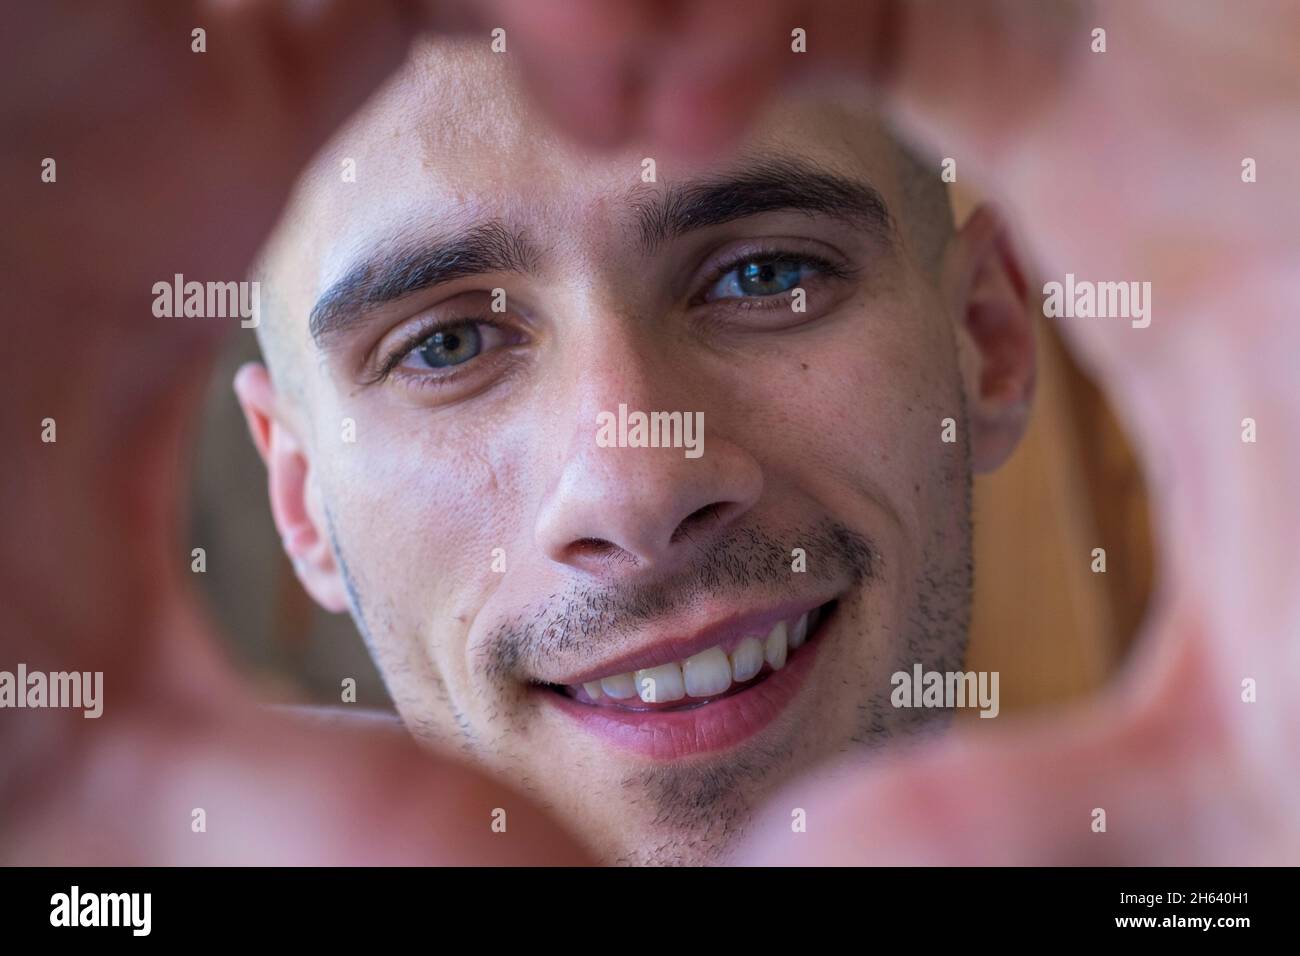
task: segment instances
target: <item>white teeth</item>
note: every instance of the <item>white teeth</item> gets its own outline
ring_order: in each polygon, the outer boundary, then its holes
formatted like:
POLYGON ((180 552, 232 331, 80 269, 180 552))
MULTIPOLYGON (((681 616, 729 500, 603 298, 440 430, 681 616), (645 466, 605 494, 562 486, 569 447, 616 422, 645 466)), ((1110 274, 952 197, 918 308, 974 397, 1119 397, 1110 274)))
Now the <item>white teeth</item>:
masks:
POLYGON ((635 671, 636 688, 642 701, 648 703, 664 703, 678 700, 685 696, 685 689, 681 666, 675 662, 659 666, 635 671))
POLYGON ((637 686, 632 673, 622 673, 611 677, 603 678, 599 682, 601 688, 605 694, 614 699, 626 699, 637 696, 637 686))
POLYGON ((721 648, 716 646, 686 659, 682 666, 686 694, 693 697, 708 697, 723 693, 730 687, 732 675, 730 662, 721 648))
POLYGON ((766 662, 775 670, 780 670, 785 664, 788 650, 787 629, 785 622, 781 621, 776 624, 768 635, 765 642, 764 653, 766 662))
POLYGON ((802 646, 806 639, 809 622, 809 613, 804 613, 799 617, 791 628, 789 632, 788 640, 790 649, 796 649, 802 646))
POLYGON ((736 648, 731 655, 732 677, 737 682, 748 681, 757 675, 764 665, 764 651, 763 644, 756 638, 747 636, 736 648))
POLYGON ((818 614, 814 611, 802 614, 792 622, 780 621, 775 624, 765 638, 754 636, 744 638, 728 656, 718 645, 682 661, 610 676, 581 685, 593 702, 605 696, 618 700, 636 697, 647 703, 665 703, 679 700, 686 696, 701 698, 717 696, 728 690, 732 682, 745 682, 753 679, 762 671, 765 663, 775 671, 785 667, 789 652, 804 646, 810 630, 816 626, 818 614))

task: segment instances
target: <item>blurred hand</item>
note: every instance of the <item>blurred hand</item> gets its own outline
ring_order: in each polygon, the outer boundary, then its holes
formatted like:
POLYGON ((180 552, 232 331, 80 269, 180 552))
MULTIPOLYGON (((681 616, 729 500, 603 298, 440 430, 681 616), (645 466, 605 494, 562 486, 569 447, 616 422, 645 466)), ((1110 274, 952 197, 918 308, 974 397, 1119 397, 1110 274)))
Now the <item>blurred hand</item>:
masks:
POLYGON ((7 302, 0 429, 6 454, 0 509, 0 660, 38 670, 104 671, 105 716, 86 721, 78 711, 5 710, 0 718, 0 859, 4 864, 333 863, 569 863, 584 858, 571 839, 520 795, 479 772, 427 755, 406 738, 380 732, 331 732, 298 726, 260 711, 219 655, 183 579, 190 558, 179 533, 189 484, 182 464, 219 335, 216 321, 154 318, 151 285, 178 272, 203 280, 240 279, 279 212, 296 173, 330 132, 400 61, 416 29, 469 23, 460 5, 339 0, 317 3, 241 2, 56 3, 22 4, 7 12, 0 53, 5 64, 3 176, 7 222, 0 243, 7 302), (41 421, 56 421, 57 443, 41 443, 41 421), (190 829, 195 808, 206 811, 207 833, 190 829), (40 180, 45 157, 56 160, 54 184, 40 180), (491 830, 497 808, 507 811, 505 835, 491 830), (194 28, 204 28, 206 52, 192 52, 194 28))

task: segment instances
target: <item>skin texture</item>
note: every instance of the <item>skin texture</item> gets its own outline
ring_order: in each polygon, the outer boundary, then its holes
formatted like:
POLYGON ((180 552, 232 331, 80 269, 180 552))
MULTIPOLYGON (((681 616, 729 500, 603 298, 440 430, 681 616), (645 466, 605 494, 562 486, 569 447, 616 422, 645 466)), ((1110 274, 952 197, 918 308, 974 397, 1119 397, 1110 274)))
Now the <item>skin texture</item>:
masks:
MULTIPOLYGON (((766 3, 739 19, 712 5, 574 3, 540 19, 522 2, 475 9, 508 29, 537 98, 568 131, 599 143, 629 135, 702 150, 733 138, 769 89, 812 74, 866 76, 909 130, 1004 202, 1045 273, 1152 280, 1157 313, 1149 330, 1076 322, 1064 328, 1127 419, 1154 488, 1162 589, 1135 658, 1109 693, 1061 719, 1006 729, 998 741, 953 739, 812 787, 807 834, 789 834, 789 798, 772 801, 772 826, 751 836, 744 859, 804 862, 1296 862, 1298 801, 1297 592, 1292 585, 1300 518, 1288 492, 1300 483, 1300 406, 1294 387, 1297 204, 1285 163, 1298 152, 1295 8, 1284 4, 1096 3, 1085 20, 1028 3, 954 4, 937 17, 912 4, 766 3), (806 24, 811 52, 795 65, 754 43, 767 25, 806 24), (1106 25, 1110 52, 1087 54, 1089 23, 1106 25), (1261 441, 1243 446, 1239 421, 1249 414, 1261 423, 1261 441), (1241 157, 1258 159, 1259 182, 1240 182, 1241 157), (1242 678, 1260 682, 1257 703, 1241 702, 1242 678), (1094 807, 1108 809, 1108 832, 1091 832, 1094 807)), ((44 668, 104 669, 110 702, 100 723, 49 711, 6 713, 0 723, 0 845, 6 862, 566 861, 586 858, 552 821, 491 841, 482 806, 529 807, 496 784, 403 742, 296 729, 250 709, 185 592, 174 532, 184 480, 177 463, 217 336, 212 327, 148 322, 148 287, 173 271, 229 277, 248 264, 301 163, 402 54, 406 8, 332 3, 316 23, 285 24, 256 2, 202 10, 211 34, 238 25, 241 43, 159 58, 194 21, 179 4, 142 5, 131 14, 75 4, 30 5, 15 14, 2 51, 17 81, 6 86, 4 275, 13 277, 0 423, 8 452, 0 583, 4 659, 44 668), (197 790, 164 784, 190 779, 226 828, 223 841, 195 839, 185 827, 197 790), (76 388, 31 356, 61 356, 79 343, 76 388), (50 154, 78 158, 61 166, 57 192, 37 180, 38 158, 50 154), (306 815, 291 794, 325 791, 336 795, 306 815), (60 422, 57 447, 36 442, 42 416, 60 422), (171 83, 149 73, 167 61, 171 83), (91 135, 114 122, 124 135, 91 135)))
POLYGON ((994 217, 986 211, 956 237, 941 219, 951 214, 903 198, 908 163, 867 109, 823 95, 779 99, 728 158, 693 162, 664 157, 654 184, 642 182, 641 152, 626 149, 594 158, 557 139, 519 89, 509 62, 474 45, 424 48, 331 144, 307 174, 259 272, 275 304, 263 334, 281 389, 257 366, 242 369, 236 387, 269 469, 272 510, 303 584, 328 610, 350 609, 369 642, 404 721, 429 746, 460 750, 526 788, 606 862, 704 863, 724 858, 771 789, 822 760, 884 743, 926 713, 890 707, 889 675, 920 661, 928 670, 960 670, 970 602, 969 459, 986 467, 1006 456, 1024 424, 1034 374, 1026 291, 994 217), (663 633, 681 636, 727 616, 798 600, 815 605, 838 598, 839 616, 819 639, 817 666, 778 723, 739 746, 675 761, 626 753, 576 727, 533 682, 625 667, 599 666, 663 633), (647 250, 638 213, 691 181, 710 181, 793 160, 878 188, 898 225, 884 234, 832 216, 775 210, 696 230, 647 250), (362 319, 320 348, 307 328, 313 304, 356 265, 387 248, 413 246, 488 221, 534 246, 532 275, 476 274, 358 312, 362 319), (598 414, 626 404, 629 409, 703 412, 705 448, 697 460, 676 449, 601 448, 596 440, 598 414), (440 320, 491 321, 481 354, 451 369, 430 369, 417 353, 379 382, 374 369, 440 320), (738 263, 774 252, 827 258, 828 268, 806 267, 807 312, 795 314, 786 293, 742 297, 724 281, 738 263), (941 442, 942 420, 959 422, 960 442, 941 442), (807 552, 809 572, 791 572, 792 549, 807 552), (495 287, 506 290, 506 312, 487 308, 495 287), (348 158, 359 172, 355 184, 339 175, 348 158), (358 438, 342 440, 349 418, 358 438))

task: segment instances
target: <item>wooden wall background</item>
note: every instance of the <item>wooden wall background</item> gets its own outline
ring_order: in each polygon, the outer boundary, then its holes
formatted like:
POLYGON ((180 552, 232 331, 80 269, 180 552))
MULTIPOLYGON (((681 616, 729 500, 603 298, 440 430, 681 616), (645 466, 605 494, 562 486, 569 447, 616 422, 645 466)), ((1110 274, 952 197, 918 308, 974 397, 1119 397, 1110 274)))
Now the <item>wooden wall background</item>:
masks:
POLYGON ((1122 660, 1140 624, 1151 587, 1152 573, 1145 490, 1129 445, 1100 393, 1070 360, 1056 331, 1044 320, 1039 338, 1039 390, 1029 432, 1015 456, 999 472, 976 479, 974 498, 976 579, 969 667, 1000 672, 1001 710, 1010 713, 1068 700, 1098 687, 1122 660), (1105 549, 1106 573, 1092 572, 1094 548, 1105 549))
MULTIPOLYGON (((1039 375, 1030 425, 1021 446, 1001 470, 975 479, 975 594, 968 668, 999 671, 1001 712, 1022 712, 1071 700, 1098 688, 1117 669, 1137 633, 1152 589, 1153 569, 1145 485, 1132 448, 1103 394, 1071 358, 1057 329, 1037 311, 1039 375), (1092 572, 1094 548, 1106 550, 1106 573, 1092 572)), ((952 195, 957 219, 962 222, 978 201, 973 191, 958 186, 952 195)), ((1030 288, 1041 288, 1041 281, 1030 278, 1030 288)))

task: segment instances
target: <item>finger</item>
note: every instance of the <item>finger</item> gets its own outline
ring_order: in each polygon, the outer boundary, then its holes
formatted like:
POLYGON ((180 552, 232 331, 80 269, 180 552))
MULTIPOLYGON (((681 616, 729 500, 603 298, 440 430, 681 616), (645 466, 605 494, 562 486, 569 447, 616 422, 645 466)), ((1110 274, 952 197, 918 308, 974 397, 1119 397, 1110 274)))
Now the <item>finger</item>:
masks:
POLYGON ((494 6, 494 14, 504 28, 508 54, 517 58, 527 78, 526 88, 559 129, 580 142, 604 147, 623 142, 637 126, 643 72, 653 61, 662 26, 659 5, 641 0, 615 4, 592 0, 565 0, 544 4, 519 0, 502 0, 494 6))
POLYGON ((736 141, 773 89, 795 70, 798 56, 791 48, 791 19, 783 2, 740 6, 728 2, 682 5, 668 25, 668 34, 647 81, 646 108, 640 133, 651 142, 681 155, 705 155, 714 153, 736 141))

